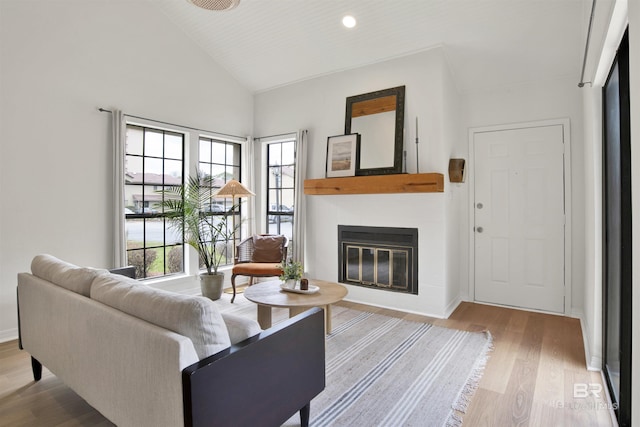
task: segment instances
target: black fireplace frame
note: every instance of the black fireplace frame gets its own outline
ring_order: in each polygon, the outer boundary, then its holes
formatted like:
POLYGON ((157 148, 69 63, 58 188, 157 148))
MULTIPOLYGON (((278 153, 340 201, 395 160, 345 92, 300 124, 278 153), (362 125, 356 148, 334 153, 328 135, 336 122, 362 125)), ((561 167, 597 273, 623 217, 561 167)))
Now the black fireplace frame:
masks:
POLYGON ((373 289, 409 294, 418 295, 418 228, 396 227, 379 227, 344 225, 338 225, 338 281, 341 283, 373 289), (345 245, 352 242, 360 244, 369 244, 376 247, 395 246, 405 246, 413 248, 410 260, 408 286, 406 290, 352 281, 347 279, 347 265, 344 256, 344 249, 345 245))

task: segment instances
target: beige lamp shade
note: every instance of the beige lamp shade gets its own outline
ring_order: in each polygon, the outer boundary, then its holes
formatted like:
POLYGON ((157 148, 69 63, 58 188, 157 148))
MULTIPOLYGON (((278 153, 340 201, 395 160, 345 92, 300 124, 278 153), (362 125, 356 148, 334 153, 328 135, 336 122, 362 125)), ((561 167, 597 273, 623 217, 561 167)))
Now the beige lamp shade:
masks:
POLYGON ((225 184, 215 195, 215 197, 232 197, 230 198, 243 197, 254 196, 255 194, 238 181, 234 179, 232 179, 225 184))

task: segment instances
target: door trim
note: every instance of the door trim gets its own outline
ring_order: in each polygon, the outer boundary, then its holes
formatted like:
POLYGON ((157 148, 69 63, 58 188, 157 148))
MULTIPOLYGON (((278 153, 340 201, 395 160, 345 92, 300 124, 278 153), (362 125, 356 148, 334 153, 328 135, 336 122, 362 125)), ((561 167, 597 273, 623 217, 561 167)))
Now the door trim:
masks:
POLYGON ((468 180, 469 186, 468 199, 468 239, 469 249, 468 292, 470 302, 475 300, 475 233, 474 226, 475 186, 475 160, 474 142, 476 134, 489 132, 551 126, 561 125, 563 130, 564 154, 564 210, 565 214, 564 249, 564 315, 568 316, 572 314, 572 211, 571 202, 572 198, 571 187, 571 146, 570 123, 569 118, 556 119, 488 126, 470 128, 468 135, 469 160, 468 165, 468 180))

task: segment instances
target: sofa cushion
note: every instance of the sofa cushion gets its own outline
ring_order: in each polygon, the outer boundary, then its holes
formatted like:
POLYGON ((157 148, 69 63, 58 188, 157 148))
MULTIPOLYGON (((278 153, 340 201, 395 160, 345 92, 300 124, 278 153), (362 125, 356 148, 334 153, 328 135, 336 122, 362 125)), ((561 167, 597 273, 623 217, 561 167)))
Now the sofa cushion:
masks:
POLYGON ((284 256, 282 248, 283 244, 283 236, 265 236, 253 235, 253 241, 254 251, 252 255, 252 261, 258 263, 262 262, 273 263, 281 262, 284 256))
POLYGON ((222 316, 227 328, 230 338, 231 344, 236 344, 246 339, 254 336, 262 332, 260 325, 255 320, 228 313, 221 313, 222 316))
POLYGON ((107 272, 106 270, 86 267, 80 267, 70 263, 61 260, 51 255, 45 254, 35 256, 31 264, 31 270, 34 275, 64 288, 87 297, 90 297, 90 291, 93 280, 98 276, 107 272))
POLYGON ((91 289, 91 298, 131 315, 190 338, 200 359, 214 354, 230 346, 230 338, 224 320, 212 301, 204 297, 185 295, 150 287, 132 279, 107 273, 99 276, 94 279, 91 289))

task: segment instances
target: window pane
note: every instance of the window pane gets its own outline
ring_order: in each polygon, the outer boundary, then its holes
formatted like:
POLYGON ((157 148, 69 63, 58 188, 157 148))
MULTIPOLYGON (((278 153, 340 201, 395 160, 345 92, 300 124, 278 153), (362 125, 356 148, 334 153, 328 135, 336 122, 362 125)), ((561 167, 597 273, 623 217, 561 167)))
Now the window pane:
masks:
POLYGON ((141 219, 127 219, 125 222, 126 244, 127 249, 132 249, 139 248, 143 246, 144 236, 144 221, 141 219))
POLYGON ((227 180, 225 177, 226 167, 223 165, 212 164, 211 169, 211 175, 214 179, 214 184, 213 182, 214 187, 221 188, 227 180))
POLYGON ((293 165, 295 156, 294 157, 295 149, 295 143, 293 142, 282 143, 282 164, 285 165, 293 165))
POLYGON ((288 237, 290 241, 290 248, 293 241, 293 221, 294 187, 295 155, 295 141, 288 141, 268 144, 267 148, 268 152, 268 181, 267 204, 267 228, 269 233, 276 234, 282 234, 288 237))
POLYGON ((221 164, 225 164, 226 160, 226 148, 224 143, 217 142, 213 142, 211 148, 212 146, 212 162, 215 163, 221 164))
POLYGON ((166 239, 165 244, 170 245, 182 243, 183 236, 175 228, 170 226, 170 225, 167 221, 165 224, 165 233, 166 239))
POLYGON ((292 189, 283 189, 281 193, 281 205, 283 205, 290 209, 293 207, 294 203, 294 190, 292 189))
POLYGON ((241 160, 240 153, 240 145, 238 144, 227 144, 227 163, 239 167, 240 165, 241 160))
POLYGON ((144 148, 144 155, 147 156, 162 157, 164 152, 163 147, 163 132, 149 129, 146 129, 145 133, 144 148))
POLYGON ((272 189, 268 190, 268 195, 270 203, 268 207, 269 211, 274 211, 278 210, 278 207, 281 203, 281 199, 282 199, 280 190, 272 189))
POLYGON ((166 132, 165 137, 165 157, 175 159, 182 159, 183 155, 183 134, 178 134, 166 132))
POLYGON ((282 169, 279 165, 274 167, 270 167, 269 170, 269 180, 268 184, 269 188, 277 188, 281 187, 281 181, 282 169))
POLYGON ((127 129, 128 135, 133 143, 127 146, 137 154, 128 153, 125 160, 125 223, 127 256, 128 262, 136 267, 136 278, 154 277, 182 271, 183 259, 183 236, 170 226, 164 215, 162 201, 169 197, 180 197, 171 193, 163 193, 171 186, 182 185, 184 172, 183 154, 184 150, 184 135, 176 132, 166 132, 150 128, 128 125, 127 129), (143 143, 139 135, 144 135, 143 143))
POLYGON ((144 250, 134 250, 127 252, 127 261, 128 265, 133 266, 136 268, 135 278, 137 279, 144 278, 146 269, 144 263, 144 250))
POLYGON ((125 182, 135 182, 142 183, 142 177, 136 175, 141 175, 143 170, 142 165, 143 161, 143 157, 135 156, 131 156, 127 155, 125 161, 125 182))
POLYGON ((295 184, 294 175, 294 167, 292 166, 283 166, 282 168, 281 183, 281 187, 284 188, 289 188, 293 189, 295 184))
POLYGON ((153 158, 145 157, 144 162, 145 184, 158 185, 162 184, 163 160, 158 158, 153 158))
POLYGON ((182 185, 182 169, 183 165, 182 161, 178 160, 165 160, 164 163, 164 175, 165 173, 164 182, 165 185, 182 185))
MULTIPOLYGON (((201 138, 200 149, 204 151, 208 154, 210 149, 210 159, 205 159, 206 155, 200 153, 199 158, 200 162, 199 167, 200 171, 211 176, 212 180, 211 196, 215 195, 219 189, 223 187, 226 182, 234 178, 239 180, 240 174, 240 144, 229 143, 210 139, 206 139, 207 145, 204 144, 204 138, 201 138)), ((229 198, 217 197, 211 197, 208 202, 204 207, 204 211, 213 222, 216 223, 223 219, 222 214, 230 210, 232 206, 232 200, 229 198)), ((232 242, 219 242, 216 244, 222 259, 221 266, 233 263, 232 242)), ((239 212, 236 215, 236 225, 241 223, 239 212)), ((231 218, 229 218, 228 227, 229 229, 233 228, 231 218)), ((236 239, 240 240, 242 236, 237 230, 236 235, 236 239)))
POLYGON ((239 167, 231 166, 227 166, 226 169, 226 174, 227 180, 236 179, 236 180, 240 180, 240 171, 239 167))
POLYGON ((199 161, 202 162, 211 162, 211 141, 208 139, 200 139, 199 144, 199 161))
POLYGON ((143 155, 143 133, 142 128, 135 126, 128 126, 126 133, 126 153, 131 154, 143 155))
POLYGON ((268 152, 269 166, 278 165, 282 165, 282 144, 278 143, 270 144, 269 143, 268 152))
POLYGON ((146 270, 146 277, 155 277, 159 276, 164 275, 164 261, 163 263, 164 255, 164 248, 151 248, 144 251, 146 270))
POLYGON ((184 248, 181 244, 170 248, 167 252, 167 258, 166 263, 167 269, 167 273, 176 273, 184 271, 183 260, 184 248))

